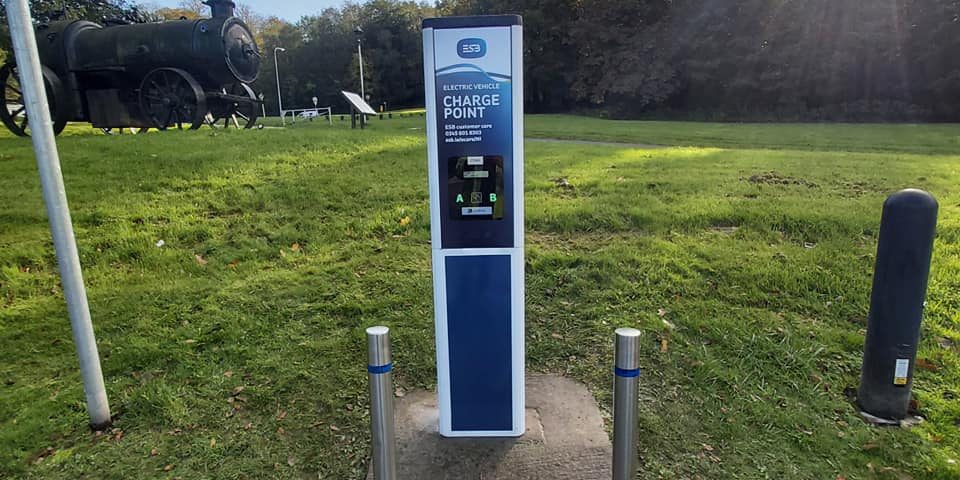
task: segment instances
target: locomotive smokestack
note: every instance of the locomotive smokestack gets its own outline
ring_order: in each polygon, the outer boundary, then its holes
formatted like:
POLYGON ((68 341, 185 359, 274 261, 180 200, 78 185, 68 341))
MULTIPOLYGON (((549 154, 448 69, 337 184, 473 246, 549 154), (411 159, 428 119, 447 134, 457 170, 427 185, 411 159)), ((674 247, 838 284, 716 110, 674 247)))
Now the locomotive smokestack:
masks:
POLYGON ((211 7, 213 18, 226 18, 234 16, 234 12, 236 5, 234 1, 230 0, 205 0, 203 3, 211 7))

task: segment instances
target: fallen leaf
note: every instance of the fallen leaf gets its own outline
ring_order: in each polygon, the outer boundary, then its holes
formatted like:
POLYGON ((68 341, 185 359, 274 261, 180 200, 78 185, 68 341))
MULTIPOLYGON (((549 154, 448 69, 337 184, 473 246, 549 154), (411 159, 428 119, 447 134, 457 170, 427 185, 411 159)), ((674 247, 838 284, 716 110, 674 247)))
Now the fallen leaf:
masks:
POLYGON ((199 254, 195 254, 195 259, 198 264, 202 266, 208 265, 208 261, 205 259, 199 254))
POLYGON ((217 442, 216 441, 215 439, 210 439, 210 440, 209 444, 211 448, 213 448, 215 447, 217 442))
POLYGON ((290 248, 293 252, 299 252, 301 248, 300 244, 298 243, 293 243, 290 248))
POLYGON ((557 339, 562 339, 563 337, 561 334, 557 333, 552 333, 551 336, 552 338, 557 339))
POLYGON ((236 269, 239 264, 239 260, 233 260, 228 264, 228 268, 232 269, 236 269))
POLYGON ((164 246, 165 245, 165 241, 161 239, 160 239, 155 244, 157 248, 160 248, 164 246))
POLYGON ((669 348, 669 343, 668 339, 663 338, 665 339, 661 339, 660 350, 661 353, 667 353, 669 348))
POLYGON ((224 376, 228 378, 232 377, 233 376, 233 372, 228 370, 229 371, 224 372, 223 375, 224 376))
POLYGON ((287 412, 285 411, 281 411, 277 416, 277 420, 282 420, 286 418, 287 414, 287 412))
POLYGON ((163 471, 168 472, 172 470, 174 468, 172 464, 167 464, 167 465, 163 467, 163 471))
POLYGON ((245 387, 243 386, 237 386, 239 387, 235 387, 232 391, 230 395, 235 397, 239 395, 240 393, 244 391, 245 387))
POLYGON ((338 431, 340 430, 339 427, 338 427, 334 425, 330 425, 330 430, 334 431, 338 431))
POLYGON ((714 449, 711 445, 707 444, 702 444, 702 445, 705 451, 712 452, 714 451, 714 449))
POLYGON ((395 390, 395 396, 399 398, 401 398, 405 396, 405 390, 401 387, 397 387, 395 390))
POLYGON ((286 256, 286 252, 282 249, 280 251, 279 249, 279 254, 281 257, 285 257, 286 256))
POLYGON ((285 431, 283 427, 279 427, 276 433, 280 435, 282 435, 286 432, 285 431))
POLYGON ((879 447, 880 446, 874 443, 868 443, 864 445, 863 445, 862 449, 866 451, 869 451, 875 449, 879 447))
POLYGON ((954 346, 954 342, 950 339, 945 337, 942 337, 937 340, 938 345, 942 348, 948 349, 953 347, 954 346))
POLYGON ((411 222, 411 217, 407 216, 405 216, 399 221, 400 226, 406 226, 410 224, 411 222))
POLYGON ((184 341, 185 344, 192 344, 196 343, 196 340, 194 339, 189 339, 184 341))
POLYGON ((150 452, 150 456, 157 456, 159 453, 158 449, 156 448, 152 448, 150 452))
POLYGON ((288 457, 287 464, 292 467, 293 466, 296 464, 296 461, 294 457, 288 457))
POLYGON ((658 316, 662 318, 663 317, 669 312, 667 310, 663 308, 659 308, 658 311, 658 316))
POLYGON ((915 363, 915 367, 932 372, 938 372, 941 368, 935 364, 931 361, 923 358, 918 358, 915 363))
POLYGON ((253 428, 253 424, 252 423, 248 423, 243 426, 244 430, 249 430, 253 428))

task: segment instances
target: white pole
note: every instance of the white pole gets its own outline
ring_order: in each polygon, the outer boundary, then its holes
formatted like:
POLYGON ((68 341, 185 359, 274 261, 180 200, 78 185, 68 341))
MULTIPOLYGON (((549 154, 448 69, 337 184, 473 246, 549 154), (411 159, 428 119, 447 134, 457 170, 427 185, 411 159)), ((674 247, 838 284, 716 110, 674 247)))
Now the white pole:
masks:
POLYGON ((279 112, 280 112, 282 124, 285 126, 285 117, 284 112, 282 106, 282 97, 281 93, 279 73, 278 58, 278 51, 286 51, 285 48, 279 47, 275 47, 274 51, 275 57, 275 67, 277 84, 279 112))
POLYGON ((76 245, 60 165, 42 74, 35 36, 27 0, 8 0, 5 5, 27 113, 31 123, 32 141, 37 160, 42 189, 61 275, 61 280, 72 328, 72 332, 77 351, 91 425, 100 430, 111 423, 110 409, 106 393, 76 245))
POLYGON ((361 46, 362 42, 358 37, 358 53, 360 73, 360 77, 361 97, 366 101, 364 86, 364 74, 363 67, 362 48, 361 46))

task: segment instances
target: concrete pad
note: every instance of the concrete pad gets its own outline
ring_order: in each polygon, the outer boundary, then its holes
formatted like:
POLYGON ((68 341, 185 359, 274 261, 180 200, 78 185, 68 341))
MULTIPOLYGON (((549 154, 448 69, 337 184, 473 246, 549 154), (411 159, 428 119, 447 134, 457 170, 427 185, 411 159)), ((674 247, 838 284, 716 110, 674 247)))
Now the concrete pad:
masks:
MULTIPOLYGON (((399 479, 428 480, 440 479, 461 480, 527 480, 540 479, 563 480, 606 480, 612 477, 611 465, 612 447, 597 404, 585 386, 563 377, 548 375, 534 375, 527 378, 526 387, 527 402, 525 434, 519 438, 499 439, 453 439, 441 437, 438 432, 438 413, 435 392, 413 392, 396 400, 397 470, 399 479)), ((373 480, 372 471, 367 478, 373 480)))

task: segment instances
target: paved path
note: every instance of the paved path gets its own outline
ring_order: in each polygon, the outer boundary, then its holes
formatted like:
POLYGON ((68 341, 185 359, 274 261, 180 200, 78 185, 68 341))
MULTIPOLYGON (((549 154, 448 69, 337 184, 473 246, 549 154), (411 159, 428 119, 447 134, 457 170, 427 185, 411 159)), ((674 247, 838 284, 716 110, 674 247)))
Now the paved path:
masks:
MULTIPOLYGON (((399 479, 424 480, 609 480, 612 475, 612 448, 598 405, 586 387, 567 378, 550 375, 530 375, 526 383, 526 432, 521 438, 445 439, 437 433, 438 414, 435 392, 412 392, 396 400, 397 469, 399 479)), ((367 480, 374 480, 371 469, 367 480)))
POLYGON ((551 138, 541 138, 525 137, 526 141, 541 143, 552 143, 571 144, 582 145, 609 146, 638 149, 659 149, 668 148, 670 146, 636 143, 614 142, 582 140, 563 139, 551 138))

